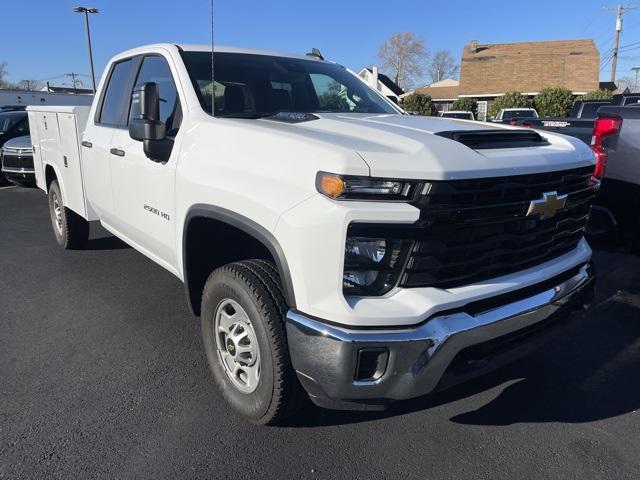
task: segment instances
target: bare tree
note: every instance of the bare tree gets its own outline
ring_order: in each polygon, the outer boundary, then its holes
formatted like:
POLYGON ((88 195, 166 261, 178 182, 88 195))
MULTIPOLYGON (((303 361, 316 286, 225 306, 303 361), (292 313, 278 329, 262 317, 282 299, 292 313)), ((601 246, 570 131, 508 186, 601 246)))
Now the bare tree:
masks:
POLYGON ((618 89, 618 90, 623 91, 627 88, 628 88, 630 92, 634 92, 635 86, 636 88, 635 82, 635 78, 630 77, 626 76, 628 77, 619 77, 615 82, 618 89))
POLYGON ((21 90, 34 91, 39 90, 41 89, 43 85, 41 81, 30 79, 23 79, 25 80, 20 80, 18 83, 18 88, 21 90))
POLYGON ((410 87, 416 77, 422 76, 424 71, 423 66, 428 60, 429 55, 422 40, 415 34, 411 32, 400 32, 394 34, 385 41, 379 48, 378 56, 382 62, 382 66, 388 71, 392 72, 395 83, 406 90, 410 87))
POLYGON ((428 65, 427 74, 433 84, 446 78, 453 78, 457 76, 459 67, 454 58, 449 51, 445 49, 446 50, 440 50, 435 53, 428 65))
POLYGON ((10 82, 6 80, 6 76, 8 75, 8 72, 6 68, 7 66, 6 62, 0 62, 0 88, 12 88, 13 86, 10 82))

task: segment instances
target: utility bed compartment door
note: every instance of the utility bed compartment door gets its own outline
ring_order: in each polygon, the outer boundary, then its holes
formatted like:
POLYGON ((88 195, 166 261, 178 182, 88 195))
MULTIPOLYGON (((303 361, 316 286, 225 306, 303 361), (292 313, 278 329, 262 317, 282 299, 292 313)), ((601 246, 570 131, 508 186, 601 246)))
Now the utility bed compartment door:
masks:
POLYGON ((34 160, 35 164, 37 183, 40 188, 46 191, 46 173, 47 167, 53 168, 61 190, 64 205, 87 220, 94 220, 98 217, 87 204, 85 195, 83 177, 80 146, 80 138, 88 117, 89 107, 79 106, 34 106, 28 107, 30 127, 32 134, 32 142, 35 148, 34 160))
POLYGON ((46 191, 46 183, 44 173, 44 168, 41 156, 40 124, 41 126, 44 122, 43 113, 33 112, 28 112, 28 118, 30 129, 30 134, 32 145, 35 178, 37 187, 46 191))
POLYGON ((75 115, 68 113, 58 113, 58 122, 60 138, 60 162, 59 169, 64 178, 66 198, 64 198, 65 205, 83 217, 87 218, 86 206, 84 192, 80 156, 77 139, 78 135, 75 115))

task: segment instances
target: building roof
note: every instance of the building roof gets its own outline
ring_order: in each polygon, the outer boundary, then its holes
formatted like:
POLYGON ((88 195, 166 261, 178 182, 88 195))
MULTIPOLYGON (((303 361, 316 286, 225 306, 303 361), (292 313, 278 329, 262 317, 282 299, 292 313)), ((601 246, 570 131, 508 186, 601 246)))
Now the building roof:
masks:
POLYGON ((603 81, 599 83, 599 88, 602 89, 612 91, 612 92, 617 90, 618 88, 615 82, 607 81, 603 81))
MULTIPOLYGON (((378 72, 378 80, 396 95, 400 95, 404 93, 404 90, 386 75, 382 73, 378 72)), ((372 69, 366 68, 368 72, 373 73, 372 69)))
POLYGON ((429 95, 434 100, 454 100, 458 99, 460 87, 456 85, 457 86, 435 86, 431 85, 415 89, 415 93, 419 93, 429 95))
POLYGON ((425 85, 425 87, 450 87, 459 86, 459 81, 455 79, 450 78, 446 78, 437 82, 432 83, 428 85, 425 85))
POLYGON ((600 56, 593 40, 562 40, 560 41, 548 41, 482 45, 475 41, 463 47, 460 75, 460 95, 479 96, 489 96, 514 90, 526 93, 535 93, 546 87, 565 87, 576 93, 582 93, 598 89, 600 56))

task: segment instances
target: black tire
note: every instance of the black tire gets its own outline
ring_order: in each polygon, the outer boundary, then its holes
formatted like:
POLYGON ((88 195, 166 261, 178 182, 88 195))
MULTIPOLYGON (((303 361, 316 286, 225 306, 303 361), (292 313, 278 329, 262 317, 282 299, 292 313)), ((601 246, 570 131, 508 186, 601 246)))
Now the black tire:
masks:
POLYGON ((63 206, 61 191, 57 181, 53 180, 50 185, 48 191, 48 198, 50 214, 54 235, 58 244, 65 249, 81 249, 86 243, 89 236, 89 222, 68 208, 63 206))
POLYGON ((300 404, 303 392, 290 361, 284 319, 288 308, 285 302, 277 270, 272 263, 262 260, 247 260, 229 264, 219 268, 210 275, 205 285, 202 299, 201 320, 203 341, 209 364, 215 380, 226 402, 244 418, 256 424, 276 424, 295 413, 300 404), (254 392, 244 393, 236 387, 227 374, 217 347, 216 334, 214 334, 215 317, 218 306, 229 299, 235 301, 246 311, 256 336, 260 354, 260 377, 254 392))

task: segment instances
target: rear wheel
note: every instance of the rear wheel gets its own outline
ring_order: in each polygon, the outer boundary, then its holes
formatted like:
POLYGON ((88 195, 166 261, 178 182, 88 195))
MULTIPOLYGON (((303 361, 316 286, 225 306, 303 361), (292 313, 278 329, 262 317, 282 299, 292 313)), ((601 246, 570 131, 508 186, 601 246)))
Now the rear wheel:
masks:
POLYGON ((217 385, 228 404, 244 417, 257 424, 275 424, 290 416, 297 408, 302 391, 289 358, 284 321, 287 309, 279 282, 277 271, 272 263, 261 260, 248 260, 223 266, 212 273, 205 284, 202 301, 201 317, 203 341, 209 364, 217 385))
POLYGON ((89 222, 74 212, 63 205, 61 192, 57 181, 53 180, 50 185, 48 191, 48 195, 49 207, 53 231, 57 242, 62 248, 69 249, 78 249, 84 246, 89 237, 89 222))

